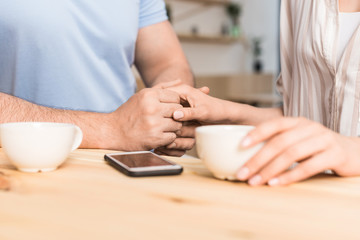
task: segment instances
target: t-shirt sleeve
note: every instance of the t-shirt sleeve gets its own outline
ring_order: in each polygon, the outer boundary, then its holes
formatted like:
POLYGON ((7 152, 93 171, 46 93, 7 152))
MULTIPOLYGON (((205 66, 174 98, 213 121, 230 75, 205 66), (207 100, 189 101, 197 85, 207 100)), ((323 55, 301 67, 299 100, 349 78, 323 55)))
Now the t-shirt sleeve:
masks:
POLYGON ((140 5, 139 24, 139 28, 141 28, 164 21, 168 19, 166 12, 165 3, 163 0, 140 0, 140 5))

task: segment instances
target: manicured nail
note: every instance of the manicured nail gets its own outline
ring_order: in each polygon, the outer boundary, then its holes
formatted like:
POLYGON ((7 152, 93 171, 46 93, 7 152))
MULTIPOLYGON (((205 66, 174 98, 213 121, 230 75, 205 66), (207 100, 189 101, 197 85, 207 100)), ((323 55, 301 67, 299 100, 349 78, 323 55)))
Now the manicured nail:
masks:
POLYGON ((180 119, 184 117, 184 113, 181 111, 175 111, 173 115, 174 119, 180 119))
POLYGON ((262 180, 262 177, 259 175, 257 175, 255 176, 248 181, 249 184, 253 186, 258 185, 259 185, 262 180))
POLYGON ((250 137, 245 137, 242 142, 241 145, 244 147, 246 147, 250 146, 250 145, 252 141, 250 137))
POLYGON ((247 167, 244 167, 240 169, 237 175, 237 176, 239 180, 246 180, 248 176, 250 171, 249 170, 247 167))
POLYGON ((270 180, 269 179, 268 184, 270 186, 275 186, 279 185, 280 182, 278 178, 274 178, 270 180))

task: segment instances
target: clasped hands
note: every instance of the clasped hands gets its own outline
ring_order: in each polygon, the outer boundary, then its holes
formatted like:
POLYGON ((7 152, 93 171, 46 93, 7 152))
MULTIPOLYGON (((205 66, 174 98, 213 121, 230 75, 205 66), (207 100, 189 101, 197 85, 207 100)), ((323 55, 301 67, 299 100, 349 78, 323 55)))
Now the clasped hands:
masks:
POLYGON ((199 125, 188 121, 178 121, 173 119, 173 113, 187 105, 187 101, 178 90, 185 90, 192 89, 192 91, 202 91, 206 93, 209 88, 204 88, 199 90, 183 84, 179 80, 169 83, 161 84, 154 87, 144 89, 135 94, 126 102, 113 112, 106 115, 103 122, 103 126, 99 129, 104 137, 99 142, 99 147, 127 151, 154 150, 158 153, 175 156, 182 156, 186 150, 192 149, 195 143, 194 136, 195 127, 199 125))

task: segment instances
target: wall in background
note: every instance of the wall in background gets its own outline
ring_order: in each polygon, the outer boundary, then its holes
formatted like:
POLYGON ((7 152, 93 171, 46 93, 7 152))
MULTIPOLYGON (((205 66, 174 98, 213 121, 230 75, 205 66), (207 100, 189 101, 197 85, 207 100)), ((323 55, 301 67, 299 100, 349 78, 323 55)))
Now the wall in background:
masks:
MULTIPOLYGON (((263 52, 264 72, 268 72, 277 74, 279 67, 278 43, 279 27, 278 18, 279 20, 279 0, 233 0, 242 4, 243 8, 243 13, 241 19, 241 26, 244 36, 249 40, 254 37, 263 37, 263 52)), ((182 42, 183 48, 196 75, 220 75, 237 74, 252 71, 252 54, 250 49, 246 50, 241 43, 229 44, 215 44, 193 43, 182 42)), ((229 21, 223 6, 210 6, 207 10, 185 20, 176 22, 176 17, 185 13, 196 7, 196 3, 170 1, 174 18, 174 28, 177 33, 190 33, 193 26, 196 26, 199 30, 198 34, 215 35, 219 35, 221 31, 221 26, 229 21)))

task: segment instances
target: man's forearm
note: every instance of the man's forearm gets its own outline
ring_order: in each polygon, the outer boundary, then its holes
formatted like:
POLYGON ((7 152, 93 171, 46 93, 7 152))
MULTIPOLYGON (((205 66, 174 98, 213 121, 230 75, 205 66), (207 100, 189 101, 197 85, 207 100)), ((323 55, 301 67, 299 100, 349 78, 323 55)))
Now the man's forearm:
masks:
POLYGON ((101 138, 106 135, 106 123, 108 114, 76 111, 56 109, 40 106, 12 96, 4 93, 0 93, 0 123, 13 122, 34 121, 71 123, 78 125, 82 129, 84 137, 81 146, 83 148, 103 148, 102 144, 104 143, 101 138))
POLYGON ((177 64, 175 63, 170 66, 169 66, 164 70, 157 76, 156 80, 151 83, 151 87, 161 83, 172 81, 179 79, 185 84, 186 84, 193 87, 195 85, 194 82, 194 77, 192 72, 187 63, 183 63, 177 64))
POLYGON ((144 82, 147 87, 152 87, 158 84, 175 80, 180 79, 186 84, 194 86, 194 79, 189 65, 176 34, 168 20, 160 23, 151 25, 140 29, 138 35, 136 46, 135 59, 135 64, 144 82))

